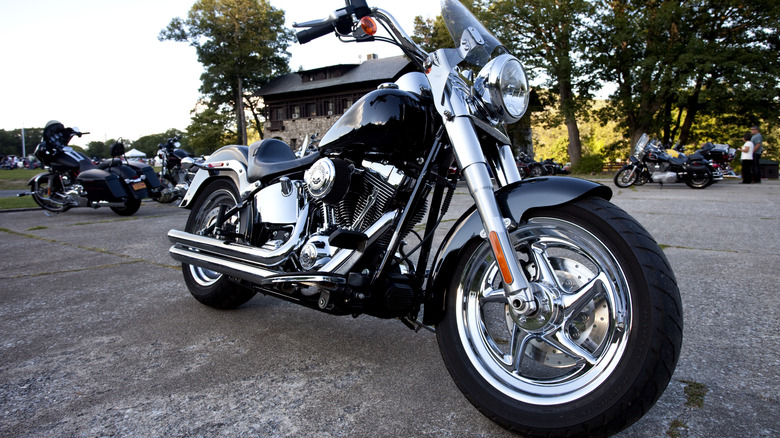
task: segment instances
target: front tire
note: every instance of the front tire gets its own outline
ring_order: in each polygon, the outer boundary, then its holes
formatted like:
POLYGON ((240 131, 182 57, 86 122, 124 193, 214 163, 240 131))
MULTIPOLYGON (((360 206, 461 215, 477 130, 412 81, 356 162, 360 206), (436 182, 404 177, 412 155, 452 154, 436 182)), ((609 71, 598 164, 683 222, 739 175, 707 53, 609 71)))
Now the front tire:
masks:
MULTIPOLYGON (((256 294, 251 288, 245 287, 231 281, 223 274, 203 268, 183 263, 182 269, 187 287, 191 294, 202 304, 219 309, 233 309, 249 301, 256 294)), ((232 183, 224 180, 217 180, 205 187, 192 208, 184 231, 190 233, 200 233, 215 222, 221 205, 226 205, 229 209, 238 203, 237 189, 232 183)), ((227 220, 227 222, 236 226, 240 223, 240 213, 227 220)))
POLYGON ((639 419, 657 400, 669 382, 678 359, 682 340, 682 308, 678 288, 669 263, 652 237, 632 217, 603 199, 592 198, 532 212, 511 236, 540 305, 539 313, 526 317, 512 316, 505 299, 501 277, 489 244, 482 241, 474 242, 460 261, 448 292, 446 313, 437 330, 437 338, 446 366, 462 392, 482 413, 503 426, 529 436, 603 436, 617 432, 639 419))
POLYGON ((614 178, 614 184, 618 187, 623 188, 627 188, 636 183, 638 178, 639 170, 632 167, 626 167, 617 172, 614 178))
POLYGON ((37 181, 30 184, 32 193, 33 200, 41 207, 46 210, 57 213, 67 211, 70 207, 68 196, 64 194, 64 189, 58 176, 49 174, 39 178, 38 177, 37 181))

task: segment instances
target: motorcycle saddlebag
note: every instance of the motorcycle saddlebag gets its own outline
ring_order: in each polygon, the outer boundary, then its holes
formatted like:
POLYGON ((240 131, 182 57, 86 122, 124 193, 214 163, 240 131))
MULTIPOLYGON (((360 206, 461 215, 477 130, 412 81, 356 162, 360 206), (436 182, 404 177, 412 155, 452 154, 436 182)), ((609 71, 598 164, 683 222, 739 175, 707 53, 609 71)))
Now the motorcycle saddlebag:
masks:
POLYGON ((90 169, 79 174, 77 179, 84 188, 87 194, 87 199, 92 202, 117 200, 129 196, 122 184, 118 176, 101 169, 90 169))
POLYGON ((152 167, 148 165, 135 163, 130 162, 128 165, 133 168, 139 173, 144 175, 147 189, 156 189, 162 186, 160 182, 159 178, 152 167))

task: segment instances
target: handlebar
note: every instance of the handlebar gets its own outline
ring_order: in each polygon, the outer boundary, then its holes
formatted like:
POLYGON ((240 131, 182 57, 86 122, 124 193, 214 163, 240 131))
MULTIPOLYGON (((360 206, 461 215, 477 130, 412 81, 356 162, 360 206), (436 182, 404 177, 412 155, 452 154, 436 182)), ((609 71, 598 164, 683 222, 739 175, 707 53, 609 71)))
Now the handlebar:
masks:
POLYGON ((300 44, 304 44, 309 42, 315 39, 329 34, 333 32, 334 28, 333 24, 329 22, 325 22, 327 23, 317 25, 301 31, 296 34, 296 38, 300 44))

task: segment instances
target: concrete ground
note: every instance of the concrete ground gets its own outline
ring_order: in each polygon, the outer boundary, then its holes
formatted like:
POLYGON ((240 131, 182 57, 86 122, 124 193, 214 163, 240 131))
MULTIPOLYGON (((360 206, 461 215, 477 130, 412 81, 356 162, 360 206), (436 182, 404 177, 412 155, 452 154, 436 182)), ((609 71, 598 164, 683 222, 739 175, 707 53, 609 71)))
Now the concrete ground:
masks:
MULTIPOLYGON (((0 213, 0 437, 207 436, 413 436, 492 437, 513 436, 482 416, 459 392, 443 365, 433 333, 414 333, 395 320, 330 316, 260 295, 235 311, 218 311, 201 305, 188 294, 179 267, 168 255, 167 230, 184 226, 188 211, 147 201, 136 215, 123 219, 107 209, 77 209, 47 218, 41 210, 0 213)), ((777 267, 780 263, 780 181, 747 186, 727 180, 700 191, 680 184, 621 189, 604 180, 615 191, 613 201, 638 219, 661 244, 674 269, 681 290, 685 316, 684 344, 679 365, 665 394, 643 419, 617 436, 624 437, 758 437, 780 437, 780 302, 777 267), (702 407, 688 406, 696 389, 703 395, 702 407)), ((463 189, 458 191, 451 216, 471 202, 463 189)))

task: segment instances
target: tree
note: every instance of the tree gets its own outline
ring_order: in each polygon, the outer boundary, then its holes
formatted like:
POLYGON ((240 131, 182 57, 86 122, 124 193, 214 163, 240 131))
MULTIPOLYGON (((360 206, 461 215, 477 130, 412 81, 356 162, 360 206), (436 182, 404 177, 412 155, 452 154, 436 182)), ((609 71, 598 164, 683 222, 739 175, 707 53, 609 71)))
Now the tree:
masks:
POLYGON ((219 111, 222 104, 232 108, 239 145, 247 143, 245 107, 246 90, 257 89, 274 77, 289 72, 287 47, 292 40, 292 32, 284 28, 284 11, 273 8, 267 0, 198 0, 189 11, 187 20, 175 17, 159 35, 159 40, 187 41, 195 48, 199 59, 205 70, 201 77, 202 84, 200 90, 207 98, 205 103, 214 111, 219 111))
POLYGON ((439 15, 434 19, 425 19, 421 16, 416 16, 414 20, 414 35, 411 37, 413 41, 422 47, 426 51, 431 52, 443 48, 454 48, 454 41, 447 28, 441 15, 439 15))
MULTIPOLYGON (((8 131, 0 128, 0 155, 16 155, 21 157, 23 152, 22 143, 22 129, 15 129, 8 131)), ((26 155, 31 155, 42 137, 43 128, 24 128, 25 149, 26 155)))
POLYGON ((662 133, 665 141, 670 143, 676 136, 684 143, 688 141, 697 114, 745 114, 745 125, 776 111, 779 96, 777 83, 780 70, 777 56, 779 8, 774 0, 759 0, 748 3, 741 0, 693 0, 685 2, 670 0, 600 0, 598 13, 590 29, 594 37, 593 49, 590 53, 591 66, 602 81, 618 85, 609 105, 601 114, 602 120, 621 119, 633 143, 644 133, 662 133))
POLYGON ((209 107, 204 107, 201 111, 195 112, 187 129, 187 134, 192 152, 196 155, 208 155, 215 151, 219 146, 231 143, 229 138, 236 138, 231 132, 226 132, 225 127, 229 122, 231 115, 209 107))
POLYGON ((576 164, 582 155, 582 142, 577 119, 587 112, 594 82, 587 73, 578 55, 585 50, 586 36, 583 20, 594 12, 591 3, 585 0, 500 0, 490 4, 487 16, 497 36, 525 64, 540 71, 546 79, 542 86, 550 89, 557 102, 543 102, 548 105, 557 103, 558 111, 546 124, 551 127, 564 122, 568 135, 568 154, 572 163, 576 164))
POLYGON ((152 134, 141 137, 133 142, 133 147, 138 150, 145 153, 149 157, 153 157, 157 155, 160 144, 165 144, 169 138, 179 137, 182 148, 186 149, 188 145, 188 139, 183 132, 176 129, 170 129, 163 133, 152 134))

